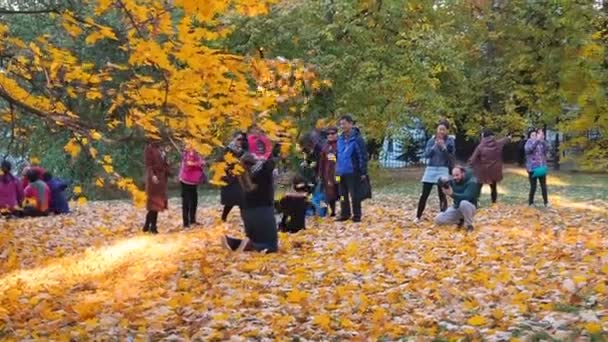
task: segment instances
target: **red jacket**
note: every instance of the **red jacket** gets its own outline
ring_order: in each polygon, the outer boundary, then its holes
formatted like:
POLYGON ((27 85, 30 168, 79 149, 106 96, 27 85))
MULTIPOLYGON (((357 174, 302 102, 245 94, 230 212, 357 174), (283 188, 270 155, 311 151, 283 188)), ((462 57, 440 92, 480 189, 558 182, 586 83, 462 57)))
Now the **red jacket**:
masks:
POLYGON ((29 182, 26 175, 27 171, 32 170, 36 171, 38 174, 38 178, 41 179, 42 179, 42 175, 47 171, 45 169, 39 166, 33 166, 26 168, 24 171, 21 183, 22 189, 24 189, 28 186, 29 182))
POLYGON ((24 195, 25 199, 24 203, 24 207, 30 206, 41 212, 47 212, 49 208, 50 200, 50 190, 47 184, 40 180, 30 184, 25 188, 24 195))

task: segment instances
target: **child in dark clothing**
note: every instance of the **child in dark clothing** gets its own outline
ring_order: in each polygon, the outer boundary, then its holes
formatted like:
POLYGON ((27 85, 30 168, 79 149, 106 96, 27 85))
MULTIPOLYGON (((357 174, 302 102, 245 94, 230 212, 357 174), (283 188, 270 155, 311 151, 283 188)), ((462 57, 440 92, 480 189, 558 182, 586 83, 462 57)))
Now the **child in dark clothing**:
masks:
POLYGON ((295 233, 305 228, 305 222, 306 212, 310 205, 308 198, 309 186, 305 181, 303 177, 297 176, 293 180, 293 188, 294 192, 286 194, 278 203, 278 209, 283 216, 279 225, 279 230, 284 232, 295 233))

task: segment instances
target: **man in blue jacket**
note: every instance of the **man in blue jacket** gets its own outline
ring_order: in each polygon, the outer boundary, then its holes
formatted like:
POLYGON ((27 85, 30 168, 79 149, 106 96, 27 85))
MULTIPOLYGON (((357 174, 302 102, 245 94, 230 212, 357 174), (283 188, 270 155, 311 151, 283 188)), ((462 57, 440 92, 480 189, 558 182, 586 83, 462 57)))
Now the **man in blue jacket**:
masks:
POLYGON ((366 144, 360 133, 359 129, 355 127, 353 118, 349 115, 345 115, 340 118, 339 122, 342 133, 338 139, 337 148, 337 157, 336 174, 339 179, 339 188, 341 204, 341 214, 337 221, 345 221, 351 219, 351 200, 352 202, 352 222, 361 222, 362 213, 361 206, 362 199, 361 188, 362 182, 366 181, 367 173, 367 157, 366 144))

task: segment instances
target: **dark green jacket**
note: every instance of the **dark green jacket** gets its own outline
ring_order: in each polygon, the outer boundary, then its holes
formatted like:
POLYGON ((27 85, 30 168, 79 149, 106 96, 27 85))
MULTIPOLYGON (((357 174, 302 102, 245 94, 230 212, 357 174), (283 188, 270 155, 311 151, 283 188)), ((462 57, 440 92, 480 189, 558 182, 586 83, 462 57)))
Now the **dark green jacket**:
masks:
POLYGON ((470 170, 467 170, 464 178, 461 182, 451 181, 451 186, 453 190, 453 194, 452 197, 454 201, 454 207, 457 208, 459 207, 461 201, 465 200, 470 202, 476 206, 477 204, 480 189, 476 179, 470 170))

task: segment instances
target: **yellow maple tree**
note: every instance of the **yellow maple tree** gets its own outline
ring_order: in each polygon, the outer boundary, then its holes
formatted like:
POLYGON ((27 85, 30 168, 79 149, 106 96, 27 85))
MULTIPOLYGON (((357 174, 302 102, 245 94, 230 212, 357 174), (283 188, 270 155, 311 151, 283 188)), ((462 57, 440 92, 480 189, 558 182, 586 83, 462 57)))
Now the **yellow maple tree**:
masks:
MULTIPOLYGON (((277 0, 212 0, 203 2, 191 0, 159 1, 97 0, 88 2, 92 10, 75 12, 67 9, 51 9, 48 13, 57 25, 56 29, 77 41, 83 42, 89 52, 102 47, 116 52, 116 57, 106 61, 94 60, 74 48, 74 44, 45 34, 29 42, 12 35, 9 26, 0 23, 0 53, 8 58, 0 75, 0 102, 12 105, 21 113, 32 116, 73 134, 64 150, 74 158, 84 151, 97 161, 98 145, 115 143, 126 137, 154 137, 173 142, 192 139, 197 150, 205 156, 222 145, 230 133, 256 125, 273 140, 289 147, 292 140, 288 134, 294 133, 292 122, 287 118, 278 120, 270 114, 277 106, 300 94, 304 88, 319 84, 313 71, 302 62, 264 58, 262 53, 255 52, 248 56, 237 55, 217 46, 233 31, 231 25, 225 18, 229 15, 262 15, 277 0), (71 104, 75 100, 105 107, 103 117, 90 120, 87 113, 77 111, 71 104), (35 85, 44 91, 34 91, 33 80, 42 80, 35 85)), ((105 158, 97 163, 108 178, 120 183, 123 177, 115 173, 111 159, 105 158)), ((122 181, 124 189, 131 192, 133 198, 139 197, 136 187, 125 187, 122 181)), ((288 153, 288 147, 282 147, 281 152, 288 153)), ((217 166, 216 171, 225 169, 217 166)))

